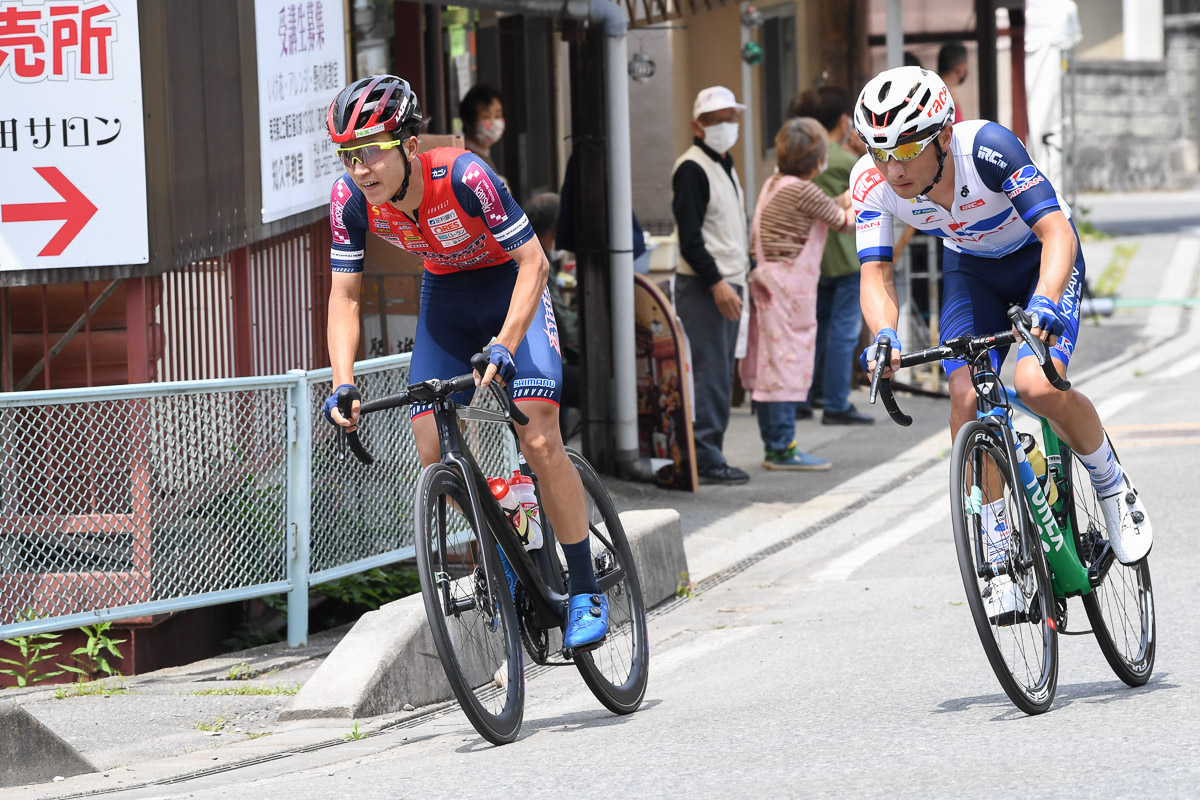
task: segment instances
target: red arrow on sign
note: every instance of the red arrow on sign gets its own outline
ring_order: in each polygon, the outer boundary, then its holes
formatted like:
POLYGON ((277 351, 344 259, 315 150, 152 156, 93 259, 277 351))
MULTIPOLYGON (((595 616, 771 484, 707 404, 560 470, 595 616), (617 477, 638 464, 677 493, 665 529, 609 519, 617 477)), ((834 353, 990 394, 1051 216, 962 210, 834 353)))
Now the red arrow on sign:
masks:
POLYGON ((0 222, 21 222, 63 220, 64 224, 37 256, 59 256, 86 225, 98 210, 78 188, 55 167, 34 167, 35 171, 63 198, 62 202, 11 204, 0 206, 0 222))

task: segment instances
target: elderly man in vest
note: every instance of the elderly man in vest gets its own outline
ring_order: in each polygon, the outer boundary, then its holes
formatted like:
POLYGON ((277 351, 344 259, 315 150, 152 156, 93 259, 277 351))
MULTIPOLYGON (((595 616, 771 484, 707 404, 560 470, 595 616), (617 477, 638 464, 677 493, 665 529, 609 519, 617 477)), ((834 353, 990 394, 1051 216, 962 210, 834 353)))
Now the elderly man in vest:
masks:
POLYGON ((695 384, 694 438, 700 482, 708 484, 741 484, 750 480, 747 472, 728 464, 721 449, 728 424, 735 365, 735 350, 745 282, 749 268, 748 233, 743 193, 729 153, 736 142, 743 105, 736 103, 733 92, 719 85, 702 90, 694 102, 691 126, 694 133, 693 145, 675 162, 673 177, 673 208, 681 257, 675 287, 676 308, 690 343, 695 384))

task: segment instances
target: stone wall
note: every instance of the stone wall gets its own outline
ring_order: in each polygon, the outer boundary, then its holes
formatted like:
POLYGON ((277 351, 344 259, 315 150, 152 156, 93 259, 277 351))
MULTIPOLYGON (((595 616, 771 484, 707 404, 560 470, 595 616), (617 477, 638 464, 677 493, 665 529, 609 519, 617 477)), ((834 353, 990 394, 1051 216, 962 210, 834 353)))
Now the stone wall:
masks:
POLYGON ((1195 104, 1195 95, 1183 95, 1178 79, 1169 68, 1170 59, 1156 62, 1109 60, 1078 61, 1073 64, 1072 88, 1075 101, 1074 173, 1077 191, 1148 191, 1190 188, 1196 181, 1195 169, 1188 170, 1189 153, 1194 151, 1194 134, 1191 142, 1187 139, 1188 123, 1186 109, 1195 104))

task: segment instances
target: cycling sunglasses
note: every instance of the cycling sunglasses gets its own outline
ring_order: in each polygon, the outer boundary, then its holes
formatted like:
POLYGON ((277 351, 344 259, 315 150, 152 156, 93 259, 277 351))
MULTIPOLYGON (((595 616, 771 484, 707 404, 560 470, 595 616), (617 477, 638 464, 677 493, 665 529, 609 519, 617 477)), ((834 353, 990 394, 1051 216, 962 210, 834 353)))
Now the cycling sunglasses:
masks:
POLYGON ((868 151, 874 160, 884 164, 890 157, 902 162, 910 161, 918 157, 924 150, 940 133, 939 131, 923 141, 903 144, 891 149, 884 149, 868 147, 868 151))
POLYGON ((388 142, 374 143, 336 149, 338 156, 347 169, 351 169, 355 164, 360 163, 364 164, 368 167, 373 167, 381 161, 386 151, 404 144, 404 140, 399 139, 388 142))

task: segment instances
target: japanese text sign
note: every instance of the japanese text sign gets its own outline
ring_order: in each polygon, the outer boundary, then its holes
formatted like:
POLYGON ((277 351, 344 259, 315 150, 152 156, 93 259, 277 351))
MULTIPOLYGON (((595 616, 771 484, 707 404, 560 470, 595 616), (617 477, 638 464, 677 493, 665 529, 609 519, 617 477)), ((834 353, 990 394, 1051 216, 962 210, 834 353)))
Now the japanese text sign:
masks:
POLYGON ((48 268, 131 264, 148 262, 147 198, 138 17, 136 0, 0 0, 0 177, 0 271, 48 268))
POLYGON ((266 223, 329 203, 330 186, 343 171, 326 131, 326 115, 330 102, 346 82, 343 0, 255 0, 259 102, 259 124, 261 153, 262 221, 266 223))

